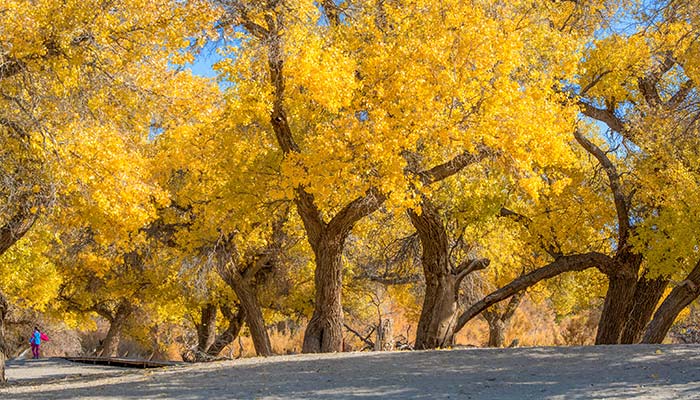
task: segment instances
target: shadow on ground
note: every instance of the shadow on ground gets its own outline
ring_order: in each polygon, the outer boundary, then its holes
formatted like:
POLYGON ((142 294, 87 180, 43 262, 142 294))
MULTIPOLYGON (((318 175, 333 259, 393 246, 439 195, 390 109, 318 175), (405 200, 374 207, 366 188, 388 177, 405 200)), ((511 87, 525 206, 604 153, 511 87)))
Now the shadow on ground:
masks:
MULTIPOLYGON (((700 346, 651 346, 635 345, 562 348, 478 349, 439 351, 294 356, 190 366, 154 372, 148 371, 114 377, 105 377, 50 383, 36 387, 22 386, 3 390, 13 399, 72 399, 81 397, 95 399, 152 399, 157 398, 180 399, 354 399, 358 398, 411 399, 617 399, 640 398, 663 399, 700 398, 700 346)), ((3 399, 8 397, 0 390, 3 399)))

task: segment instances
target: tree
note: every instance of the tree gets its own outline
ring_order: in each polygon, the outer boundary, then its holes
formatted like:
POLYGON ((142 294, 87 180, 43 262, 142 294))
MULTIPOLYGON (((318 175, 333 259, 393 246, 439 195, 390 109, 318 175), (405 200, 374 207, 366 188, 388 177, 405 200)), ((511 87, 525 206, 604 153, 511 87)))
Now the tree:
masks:
POLYGON ((539 136, 510 120, 534 105, 514 94, 548 99, 535 112, 553 122, 562 104, 550 97, 553 75, 540 78, 536 70, 520 69, 521 57, 535 59, 550 50, 552 55, 546 62, 568 71, 574 63, 555 59, 570 52, 574 44, 536 17, 525 32, 537 32, 526 41, 516 37, 520 11, 529 10, 530 2, 502 8, 456 2, 434 5, 418 1, 397 2, 365 1, 320 4, 308 1, 276 1, 264 3, 241 1, 218 1, 225 9, 242 40, 233 50, 237 57, 221 63, 221 74, 234 83, 229 90, 241 103, 240 110, 254 114, 247 126, 265 137, 273 137, 284 158, 281 169, 282 195, 294 201, 316 258, 316 297, 314 313, 306 331, 304 351, 340 351, 342 321, 341 280, 344 243, 356 223, 382 206, 392 209, 416 208, 421 196, 415 192, 424 186, 421 176, 437 183, 488 153, 482 146, 513 149, 513 154, 528 155, 526 148, 544 145, 556 156, 566 148, 556 141, 535 143, 539 136), (489 36, 492 46, 480 46, 474 36, 489 36), (542 46, 542 53, 533 54, 525 43, 542 46), (532 81, 531 91, 519 92, 522 83, 532 81), (429 44, 429 40, 438 40, 442 45, 429 44), (466 19, 480 24, 462 24, 466 19))
MULTIPOLYGON (((147 4, 129 1, 115 4, 98 1, 40 1, 29 4, 21 1, 7 0, 2 3, 3 24, 0 30, 0 128, 3 144, 3 181, 11 185, 4 187, 0 217, 0 250, 4 252, 20 239, 50 207, 54 192, 69 193, 82 190, 89 182, 100 187, 102 206, 109 199, 119 205, 115 191, 131 188, 130 194, 148 195, 141 186, 111 185, 110 180, 100 180, 88 166, 95 157, 108 164, 115 147, 103 152, 101 145, 128 141, 150 129, 152 102, 171 81, 168 62, 183 61, 181 49, 190 45, 184 38, 197 36, 211 14, 202 12, 205 2, 156 1, 147 4)), ((106 175, 119 180, 120 176, 106 175)))
POLYGON ((614 34, 597 40, 586 61, 579 104, 584 115, 605 125, 610 133, 610 149, 606 152, 586 139, 577 137, 582 146, 597 159, 609 178, 609 184, 618 216, 617 265, 610 275, 610 282, 596 343, 634 343, 641 339, 644 328, 651 317, 672 275, 685 272, 692 268, 695 238, 672 234, 683 229, 685 223, 696 224, 688 218, 675 228, 668 225, 670 212, 692 215, 684 196, 696 186, 690 170, 686 150, 690 144, 688 134, 697 129, 696 82, 697 23, 697 6, 688 2, 662 2, 641 8, 636 31, 626 34, 614 34), (614 165, 617 156, 629 166, 614 165), (672 185, 672 194, 668 192, 664 185, 672 185), (624 150, 616 150, 614 146, 623 146, 624 150))

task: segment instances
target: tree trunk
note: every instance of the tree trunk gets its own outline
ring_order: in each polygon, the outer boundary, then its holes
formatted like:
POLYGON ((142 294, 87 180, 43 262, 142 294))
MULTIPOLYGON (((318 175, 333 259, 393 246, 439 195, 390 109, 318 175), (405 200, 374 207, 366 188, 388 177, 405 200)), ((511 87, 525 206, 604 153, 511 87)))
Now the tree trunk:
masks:
POLYGON ((216 339, 217 304, 209 303, 200 308, 200 322, 196 327, 198 339, 197 351, 206 354, 216 339))
POLYGON ((302 351, 306 353, 331 352, 342 352, 342 333, 343 321, 342 298, 342 251, 346 237, 330 237, 323 235, 318 245, 314 247, 316 260, 315 279, 315 305, 312 317, 308 324, 305 332, 302 351))
POLYGON ((597 331, 595 344, 619 344, 621 340, 622 332, 625 323, 632 309, 639 268, 641 261, 641 256, 626 252, 620 255, 616 255, 616 268, 608 274, 609 283, 603 308, 597 331))
POLYGON ((489 326, 489 334, 488 347, 504 347, 505 343, 505 332, 524 296, 525 291, 521 291, 511 297, 504 310, 500 313, 496 310, 485 310, 482 314, 486 320, 489 326))
POLYGON ((506 323, 498 317, 493 319, 487 319, 489 327, 489 334, 488 347, 504 347, 506 323))
POLYGON ((393 323, 392 319, 380 319, 379 325, 377 326, 376 335, 376 339, 374 345, 374 351, 390 351, 394 349, 393 334, 393 323))
POLYGON ((113 357, 117 356, 118 348, 122 331, 128 319, 131 315, 133 310, 129 304, 122 302, 119 306, 113 317, 110 321, 110 326, 106 336, 102 343, 98 352, 98 355, 104 357, 113 357))
POLYGON ((649 322, 669 282, 665 277, 657 277, 652 279, 648 279, 645 272, 637 282, 631 311, 628 315, 622 334, 621 339, 621 344, 630 344, 639 343, 644 332, 644 329, 649 322))
POLYGON ((425 199, 422 203, 422 211, 420 215, 413 210, 409 210, 409 215, 413 225, 417 231, 421 242, 422 250, 421 258, 426 285, 424 300, 417 329, 415 349, 428 349, 451 346, 454 342, 454 331, 457 319, 458 305, 458 290, 456 276, 452 274, 448 251, 448 244, 446 231, 437 212, 425 199))
POLYGON ((700 260, 695 266, 686 279, 674 288, 655 313, 643 336, 642 343, 661 343, 665 337, 679 313, 700 295, 700 260))
POLYGON ((262 311, 255 292, 251 286, 243 279, 233 279, 230 283, 236 294, 240 302, 240 306, 245 312, 245 321, 249 328, 257 355, 266 357, 272 355, 271 343, 266 329, 262 311))
POLYGON ((212 345, 207 349, 207 354, 212 357, 217 357, 223 349, 232 343, 239 335, 241 329, 246 318, 245 310, 241 307, 239 307, 238 312, 234 314, 228 307, 222 306, 221 309, 223 315, 228 321, 228 326, 226 330, 216 337, 216 339, 212 345))

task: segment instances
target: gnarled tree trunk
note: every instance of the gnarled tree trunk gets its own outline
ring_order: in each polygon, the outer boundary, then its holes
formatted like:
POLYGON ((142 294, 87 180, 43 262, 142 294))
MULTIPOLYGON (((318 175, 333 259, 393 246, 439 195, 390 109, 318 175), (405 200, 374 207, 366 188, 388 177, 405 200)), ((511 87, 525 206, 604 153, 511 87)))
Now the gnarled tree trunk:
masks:
POLYGON ((426 284, 425 295, 417 329, 415 349, 427 349, 451 346, 454 342, 454 330, 456 323, 458 304, 458 291, 456 276, 452 274, 448 251, 447 234, 437 211, 424 200, 421 214, 409 209, 409 215, 413 225, 417 231, 421 242, 422 250, 421 260, 426 284))
POLYGON ((623 329, 634 303, 635 290, 637 282, 639 269, 641 262, 641 256, 629 252, 625 252, 615 256, 615 269, 608 274, 609 282, 602 313, 599 322, 595 344, 620 344, 623 329))
POLYGON ((630 344, 639 343, 644 332, 644 329, 649 322, 669 282, 665 277, 658 277, 649 279, 646 273, 641 276, 637 282, 631 311, 628 314, 621 338, 620 344, 630 344))
POLYGON ((218 335, 212 344, 207 350, 207 354, 211 357, 216 357, 239 336, 240 331, 246 318, 245 310, 241 307, 235 315, 228 307, 221 306, 222 315, 228 320, 228 326, 225 331, 218 335))
POLYGON ((126 301, 122 301, 112 316, 104 316, 110 321, 110 326, 106 336, 102 342, 98 351, 98 355, 104 357, 113 357, 117 356, 121 335, 122 332, 129 318, 133 312, 132 306, 126 301))
POLYGON ((323 235, 313 248, 316 257, 315 282, 315 305, 312 317, 307 326, 304 337, 303 346, 303 353, 330 352, 342 351, 342 332, 343 322, 342 299, 342 251, 346 237, 336 237, 323 235))
POLYGON ((643 336, 642 343, 661 343, 665 337, 679 313, 700 295, 700 261, 698 261, 693 269, 684 281, 672 290, 655 313, 643 336))

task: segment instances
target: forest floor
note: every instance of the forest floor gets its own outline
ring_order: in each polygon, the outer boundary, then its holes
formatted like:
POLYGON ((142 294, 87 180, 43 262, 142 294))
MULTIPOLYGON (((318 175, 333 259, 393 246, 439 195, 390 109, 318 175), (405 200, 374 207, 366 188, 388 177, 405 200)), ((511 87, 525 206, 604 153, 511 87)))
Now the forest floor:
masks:
POLYGON ((9 361, 7 373, 11 386, 0 390, 0 399, 180 399, 184 400, 227 399, 458 399, 700 399, 700 346, 684 345, 628 345, 623 346, 567 347, 542 347, 503 349, 457 349, 432 351, 351 353, 280 356, 265 358, 255 358, 145 370, 77 364, 59 359, 9 361))

